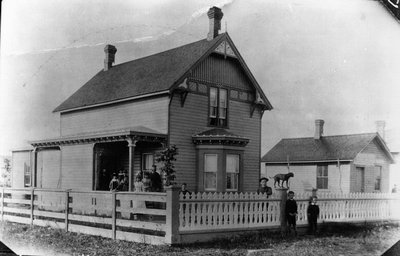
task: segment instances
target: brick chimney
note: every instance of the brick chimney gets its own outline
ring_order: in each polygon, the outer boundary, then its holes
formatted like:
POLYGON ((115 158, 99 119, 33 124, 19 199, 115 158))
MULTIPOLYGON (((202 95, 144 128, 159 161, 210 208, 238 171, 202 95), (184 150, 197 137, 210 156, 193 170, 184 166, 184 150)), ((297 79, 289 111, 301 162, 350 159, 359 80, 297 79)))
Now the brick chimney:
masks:
POLYGON ((112 45, 106 45, 104 49, 105 54, 104 67, 104 71, 106 71, 110 69, 115 60, 115 54, 117 51, 116 47, 112 45))
POLYGON ((385 121, 381 120, 375 122, 376 126, 376 131, 384 140, 385 138, 385 125, 386 125, 385 121))
POLYGON ((220 8, 213 6, 215 7, 210 8, 207 14, 209 18, 209 32, 207 38, 208 41, 210 41, 214 39, 214 38, 218 36, 218 32, 221 28, 221 20, 223 16, 223 14, 220 8))
POLYGON ((314 139, 318 140, 322 138, 323 132, 324 120, 318 119, 316 120, 315 121, 315 132, 314 139))

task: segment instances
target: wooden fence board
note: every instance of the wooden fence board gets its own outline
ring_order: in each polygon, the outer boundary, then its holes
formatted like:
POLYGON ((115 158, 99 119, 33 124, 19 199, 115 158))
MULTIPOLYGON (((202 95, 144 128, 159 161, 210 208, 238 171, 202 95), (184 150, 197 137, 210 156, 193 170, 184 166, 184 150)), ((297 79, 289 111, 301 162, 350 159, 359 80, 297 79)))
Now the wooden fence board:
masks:
POLYGON ((143 208, 132 208, 120 207, 116 207, 116 210, 119 212, 130 213, 137 214, 156 215, 160 215, 165 216, 166 214, 166 210, 162 209, 143 208))
POLYGON ((47 226, 54 228, 61 229, 65 229, 65 223, 63 222, 59 222, 47 220, 34 219, 33 222, 34 226, 35 225, 46 227, 49 227, 47 226))
POLYGON ((13 216, 4 214, 3 219, 11 222, 15 222, 24 224, 28 224, 28 226, 31 222, 29 218, 22 217, 18 216, 13 216))
POLYGON ((65 215, 65 213, 54 212, 38 210, 34 210, 33 213, 34 216, 38 216, 47 217, 51 218, 64 219, 65 215))
POLYGON ((69 214, 68 216, 69 220, 76 221, 86 222, 102 224, 112 224, 112 220, 111 218, 107 218, 94 216, 86 216, 73 214, 69 214))
POLYGON ((30 199, 28 200, 22 199, 8 198, 4 198, 4 203, 8 203, 21 204, 29 204, 29 205, 31 204, 31 200, 30 199))
POLYGON ((31 212, 30 209, 26 209, 11 207, 6 207, 5 205, 4 210, 4 212, 17 213, 21 214, 25 214, 30 215, 31 212))
POLYGON ((158 231, 165 231, 165 224, 161 223, 148 222, 138 221, 134 221, 118 219, 116 221, 116 225, 122 227, 137 228, 142 229, 146 229, 158 231))
POLYGON ((160 236, 155 236, 151 235, 134 233, 121 231, 117 231, 116 234, 116 239, 118 239, 130 241, 134 242, 152 244, 157 245, 161 245, 166 244, 165 239, 164 237, 160 236))
POLYGON ((116 198, 117 200, 142 201, 161 202, 166 202, 166 193, 157 193, 151 192, 139 193, 135 192, 131 193, 119 192, 116 194, 116 198))
POLYGON ((99 236, 108 238, 112 238, 112 234, 111 236, 112 231, 107 229, 98 228, 86 226, 78 225, 69 223, 69 231, 71 232, 82 233, 90 235, 99 236))

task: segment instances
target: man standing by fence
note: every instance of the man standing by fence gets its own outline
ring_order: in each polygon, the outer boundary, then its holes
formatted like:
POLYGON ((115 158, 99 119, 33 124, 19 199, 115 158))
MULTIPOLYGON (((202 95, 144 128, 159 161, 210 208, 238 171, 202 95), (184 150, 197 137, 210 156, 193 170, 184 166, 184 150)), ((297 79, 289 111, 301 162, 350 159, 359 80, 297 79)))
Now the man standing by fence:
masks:
POLYGON ((266 193, 267 195, 267 199, 272 193, 272 188, 267 186, 268 179, 264 177, 259 180, 260 184, 260 186, 257 191, 257 193, 266 193))

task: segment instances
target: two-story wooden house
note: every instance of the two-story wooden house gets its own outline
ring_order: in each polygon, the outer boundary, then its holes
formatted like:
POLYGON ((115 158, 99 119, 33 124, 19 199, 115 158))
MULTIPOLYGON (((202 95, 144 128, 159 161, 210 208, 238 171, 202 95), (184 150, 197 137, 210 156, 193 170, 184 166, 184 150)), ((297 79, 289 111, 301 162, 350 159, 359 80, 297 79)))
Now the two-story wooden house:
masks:
POLYGON ((188 183, 188 188, 193 191, 253 191, 257 188, 260 170, 261 119, 265 110, 271 110, 272 106, 236 48, 228 33, 219 34, 221 21, 223 14, 219 8, 213 7, 208 12, 210 28, 207 38, 163 52, 117 65, 113 65, 117 49, 110 44, 105 47, 105 55, 104 68, 53 111, 60 114, 61 134, 59 138, 30 142, 34 149, 32 153, 32 172, 25 171, 25 176, 31 176, 30 182, 21 178, 19 184, 13 183, 14 187, 29 185, 40 188, 53 188, 83 190, 107 190, 112 173, 124 170, 129 174, 129 189, 132 190, 134 178, 137 173, 150 169, 155 162, 155 153, 168 145, 176 145, 179 153, 176 163, 176 183, 188 183))

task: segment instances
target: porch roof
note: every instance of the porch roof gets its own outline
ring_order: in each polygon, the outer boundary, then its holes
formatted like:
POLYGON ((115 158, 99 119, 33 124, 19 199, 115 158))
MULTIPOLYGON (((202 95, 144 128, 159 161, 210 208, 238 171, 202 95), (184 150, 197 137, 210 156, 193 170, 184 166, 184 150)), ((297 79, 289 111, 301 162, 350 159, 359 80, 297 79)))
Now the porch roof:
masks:
POLYGON ((245 146, 249 143, 249 139, 238 135, 236 135, 221 128, 216 128, 214 129, 208 130, 194 135, 192 136, 193 142, 194 144, 199 145, 204 144, 213 145, 217 144, 230 145, 245 146))
POLYGON ((167 134, 160 133, 152 129, 142 126, 138 126, 127 129, 116 130, 106 131, 96 133, 83 133, 78 135, 72 136, 63 136, 58 138, 42 140, 28 142, 34 147, 48 147, 64 145, 75 144, 98 143, 107 142, 126 141, 130 140, 135 141, 140 141, 153 142, 166 143, 167 139, 167 134))

